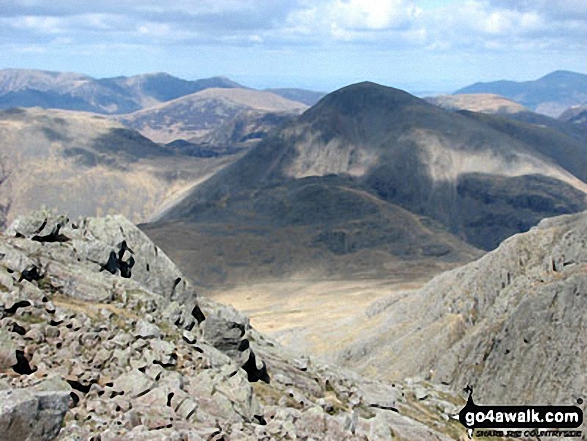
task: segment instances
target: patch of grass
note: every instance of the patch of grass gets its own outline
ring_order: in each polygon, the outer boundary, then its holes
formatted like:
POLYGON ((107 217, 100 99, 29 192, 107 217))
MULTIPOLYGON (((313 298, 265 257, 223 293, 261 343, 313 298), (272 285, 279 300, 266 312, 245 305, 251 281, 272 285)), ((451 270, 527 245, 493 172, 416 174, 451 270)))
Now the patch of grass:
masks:
POLYGON ((127 309, 121 308, 111 304, 89 302, 61 295, 56 295, 51 299, 55 306, 79 312, 93 319, 99 318, 101 308, 102 309, 106 309, 116 315, 132 321, 139 320, 139 316, 127 309))
POLYGON ((23 314, 12 318, 14 319, 18 322, 20 321, 29 324, 37 324, 46 322, 46 320, 41 317, 37 315, 30 314, 26 313, 28 314, 23 314))

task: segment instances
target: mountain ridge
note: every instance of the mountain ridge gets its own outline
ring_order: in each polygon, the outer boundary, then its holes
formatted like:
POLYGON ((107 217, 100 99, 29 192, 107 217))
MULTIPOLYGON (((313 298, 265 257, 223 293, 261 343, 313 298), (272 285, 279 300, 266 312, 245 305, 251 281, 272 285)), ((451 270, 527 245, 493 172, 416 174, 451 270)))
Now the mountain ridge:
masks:
POLYGON ((519 82, 504 80, 484 83, 479 82, 458 90, 453 94, 484 93, 493 93, 507 97, 537 112, 553 117, 557 117, 567 108, 573 105, 579 105, 587 103, 587 75, 575 72, 561 70, 552 72, 536 80, 519 82))
POLYGON ((128 77, 124 76, 98 79, 82 74, 20 69, 2 69, 0 73, 0 108, 41 106, 47 108, 58 108, 66 110, 81 110, 104 114, 126 113, 211 87, 245 87, 225 77, 216 77, 191 81, 181 79, 165 73, 145 74, 128 77))
MULTIPOLYGON (((282 116, 298 114, 307 108, 304 104, 292 101, 275 94, 268 92, 233 87, 235 88, 209 88, 127 114, 118 117, 117 120, 129 127, 139 131, 149 138, 157 142, 166 143, 179 139, 197 143, 207 138, 220 130, 224 130, 224 126, 240 119, 241 126, 247 124, 247 119, 259 120, 268 115, 282 116), (248 118, 243 115, 248 112, 248 118)), ((265 136, 266 132, 271 128, 272 124, 267 124, 268 128, 264 130, 259 127, 243 132, 241 136, 252 138, 265 136)))

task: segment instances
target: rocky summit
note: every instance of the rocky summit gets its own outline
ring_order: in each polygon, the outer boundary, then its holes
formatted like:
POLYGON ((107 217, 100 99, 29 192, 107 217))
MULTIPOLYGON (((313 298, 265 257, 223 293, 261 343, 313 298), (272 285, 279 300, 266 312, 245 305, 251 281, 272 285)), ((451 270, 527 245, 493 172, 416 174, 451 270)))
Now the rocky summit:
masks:
POLYGON ((122 216, 73 220, 44 213, 16 220, 0 238, 0 432, 4 441, 39 440, 268 440, 279 439, 328 440, 447 440, 461 437, 465 429, 453 418, 465 402, 446 388, 412 380, 380 383, 285 349, 251 328, 248 319, 233 309, 198 296, 174 264, 139 230, 122 216))

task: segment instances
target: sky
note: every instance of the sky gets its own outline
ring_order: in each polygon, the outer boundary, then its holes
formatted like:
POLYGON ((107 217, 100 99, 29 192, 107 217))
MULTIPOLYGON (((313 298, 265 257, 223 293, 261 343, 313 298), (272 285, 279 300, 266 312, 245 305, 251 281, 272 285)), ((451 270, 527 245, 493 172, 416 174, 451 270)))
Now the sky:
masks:
POLYGON ((509 79, 519 81, 532 80, 558 69, 587 73, 587 0, 199 0, 0 0, 0 68, 22 68, 77 72, 100 78, 163 71, 189 80, 222 75, 252 87, 300 87, 327 92, 355 82, 368 80, 418 93, 451 91, 478 81, 509 79))

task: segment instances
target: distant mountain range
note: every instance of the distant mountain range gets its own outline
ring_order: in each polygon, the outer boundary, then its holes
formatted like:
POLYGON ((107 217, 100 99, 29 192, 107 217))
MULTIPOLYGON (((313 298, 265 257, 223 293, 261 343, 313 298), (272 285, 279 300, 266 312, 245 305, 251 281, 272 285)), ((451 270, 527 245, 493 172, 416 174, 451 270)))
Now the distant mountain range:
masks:
POLYGON ((555 71, 536 80, 519 82, 505 80, 485 83, 476 83, 456 91, 455 94, 472 94, 487 93, 500 95, 515 101, 532 110, 553 117, 558 117, 568 108, 572 106, 587 104, 587 75, 568 71, 555 71))
POLYGON ((449 112, 402 91, 370 83, 359 83, 332 93, 294 120, 273 133, 241 159, 202 184, 154 224, 145 226, 145 231, 176 257, 196 280, 216 282, 239 279, 304 274, 333 274, 342 269, 366 275, 380 273, 389 261, 463 261, 475 255, 474 247, 493 250, 507 236, 529 229, 544 217, 587 209, 587 143, 562 132, 522 122, 471 112, 449 112), (222 237, 220 251, 217 237, 222 237))
POLYGON ((296 115, 319 100, 325 94, 301 89, 276 89, 260 91, 249 88, 224 77, 216 77, 191 81, 180 79, 165 73, 97 79, 81 74, 18 69, 0 70, 0 109, 19 107, 27 108, 36 107, 91 112, 111 116, 128 127, 137 130, 153 141, 163 143, 177 142, 173 145, 176 150, 209 157, 229 154, 249 148, 292 115, 296 115))
MULTIPOLYGON (((20 69, 2 69, 0 73, 0 109, 15 107, 36 107, 86 111, 104 114, 121 114, 133 112, 210 88, 248 88, 225 77, 215 77, 192 81, 181 79, 165 73, 159 73, 98 79, 83 74, 20 69)), ((295 101, 314 103, 323 94, 299 89, 275 89, 273 93, 295 101)))

